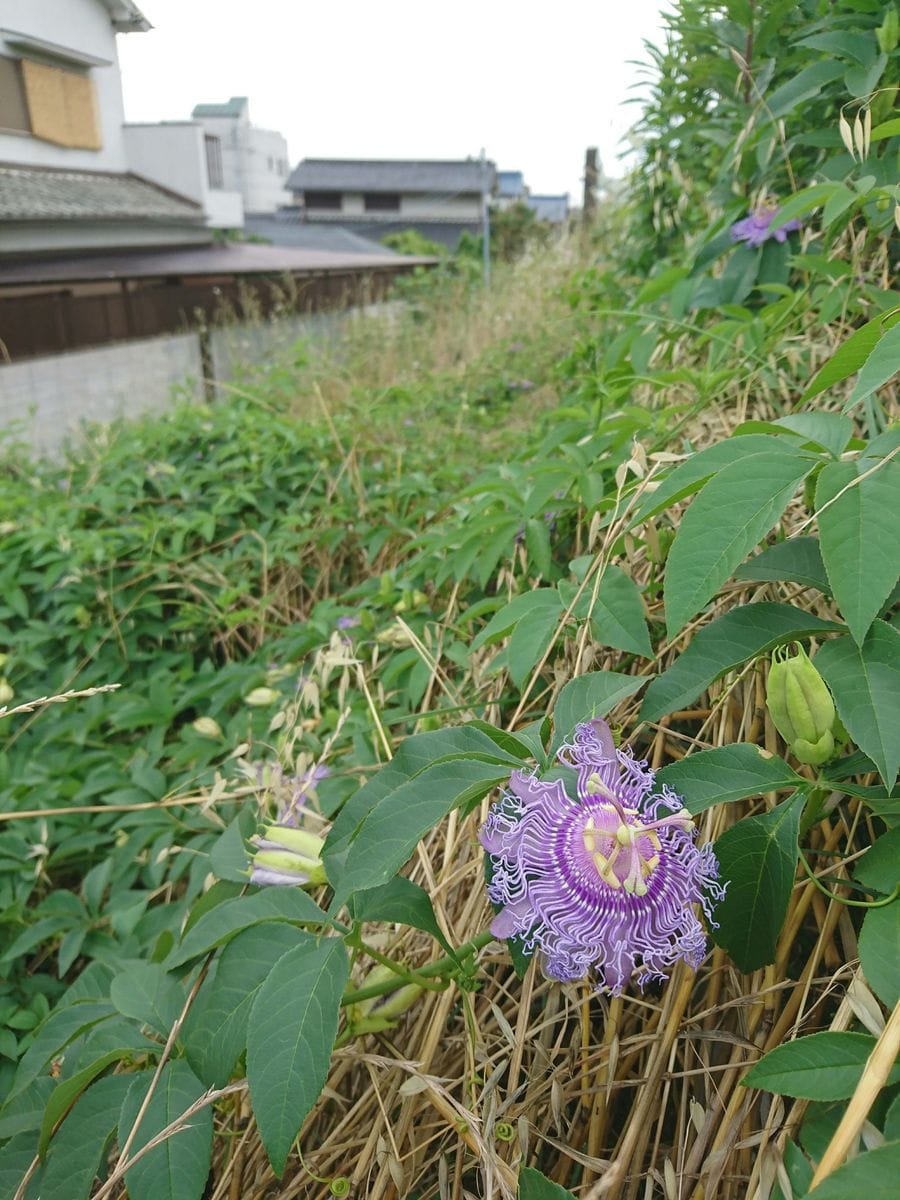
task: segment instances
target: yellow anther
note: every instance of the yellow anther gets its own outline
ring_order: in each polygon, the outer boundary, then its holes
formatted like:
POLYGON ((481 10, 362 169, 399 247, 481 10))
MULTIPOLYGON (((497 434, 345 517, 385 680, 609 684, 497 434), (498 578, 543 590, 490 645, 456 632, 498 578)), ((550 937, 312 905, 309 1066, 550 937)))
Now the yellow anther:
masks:
POLYGON ((583 842, 585 849, 588 853, 594 853, 596 844, 593 832, 585 830, 583 834, 583 842))
POLYGON ((648 890, 647 886, 642 879, 637 879, 633 886, 633 892, 635 895, 640 897, 646 895, 648 890))
POLYGON ((616 830, 616 838, 619 844, 624 847, 629 846, 633 840, 633 829, 625 823, 621 823, 616 830))
POLYGON ((641 859, 641 870, 645 877, 649 877, 659 864, 659 855, 654 855, 650 858, 645 860, 641 859))

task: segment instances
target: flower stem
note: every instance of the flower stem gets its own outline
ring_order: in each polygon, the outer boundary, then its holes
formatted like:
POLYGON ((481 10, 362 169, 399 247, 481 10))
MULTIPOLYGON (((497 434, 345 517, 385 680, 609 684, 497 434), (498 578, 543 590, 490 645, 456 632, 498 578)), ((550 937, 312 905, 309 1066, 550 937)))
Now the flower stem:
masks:
POLYGON ((484 930, 475 937, 458 948, 453 956, 447 955, 423 967, 410 979, 398 975, 396 979, 388 980, 345 993, 341 1001, 342 1007, 385 994, 397 989, 410 981, 424 987, 422 977, 431 979, 444 977, 459 967, 460 961, 472 955, 495 939, 489 930, 484 930))

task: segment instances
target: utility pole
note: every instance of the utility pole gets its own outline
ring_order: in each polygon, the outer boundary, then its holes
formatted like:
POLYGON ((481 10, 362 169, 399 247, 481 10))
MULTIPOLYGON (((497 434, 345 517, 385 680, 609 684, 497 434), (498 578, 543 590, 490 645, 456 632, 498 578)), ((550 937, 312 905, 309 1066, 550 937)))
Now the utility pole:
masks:
POLYGON ((485 151, 483 147, 480 154, 482 190, 482 229, 483 251, 483 281, 485 287, 489 286, 491 270, 490 243, 489 189, 488 184, 488 172, 485 151))
POLYGON ((582 217, 584 224, 589 224, 593 219, 597 205, 597 190, 599 173, 598 162, 598 147, 590 147, 586 149, 583 188, 583 196, 582 217))

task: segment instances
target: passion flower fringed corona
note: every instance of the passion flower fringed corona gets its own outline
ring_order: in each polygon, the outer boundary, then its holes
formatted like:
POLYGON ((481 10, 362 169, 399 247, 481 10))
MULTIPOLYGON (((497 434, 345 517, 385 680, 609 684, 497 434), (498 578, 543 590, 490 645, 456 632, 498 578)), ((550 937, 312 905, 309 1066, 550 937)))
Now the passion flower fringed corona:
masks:
POLYGON ((490 929, 497 938, 521 937, 526 950, 541 953, 545 974, 560 981, 575 981, 593 973, 598 990, 620 995, 633 976, 640 985, 663 979, 679 957, 696 969, 706 952, 706 936, 694 908, 698 902, 711 922, 711 902, 725 896, 711 844, 695 845, 697 832, 679 797, 666 786, 656 789, 654 773, 627 752, 616 748, 606 722, 597 720, 577 726, 571 741, 559 750, 559 762, 577 771, 577 800, 568 794, 561 780, 543 782, 535 776, 515 771, 505 794, 492 809, 478 836, 490 860, 489 897, 500 909, 490 929))

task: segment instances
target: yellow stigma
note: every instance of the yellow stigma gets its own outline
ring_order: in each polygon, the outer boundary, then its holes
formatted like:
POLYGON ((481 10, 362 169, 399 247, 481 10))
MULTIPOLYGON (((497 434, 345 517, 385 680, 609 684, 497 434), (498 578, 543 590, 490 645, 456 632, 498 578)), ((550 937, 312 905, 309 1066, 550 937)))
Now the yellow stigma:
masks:
POLYGON ((640 831, 640 826, 637 830, 633 830, 628 824, 621 823, 616 830, 616 839, 621 846, 626 847, 632 844, 634 837, 634 833, 640 831))

